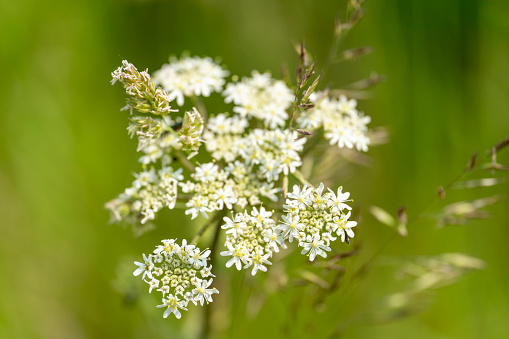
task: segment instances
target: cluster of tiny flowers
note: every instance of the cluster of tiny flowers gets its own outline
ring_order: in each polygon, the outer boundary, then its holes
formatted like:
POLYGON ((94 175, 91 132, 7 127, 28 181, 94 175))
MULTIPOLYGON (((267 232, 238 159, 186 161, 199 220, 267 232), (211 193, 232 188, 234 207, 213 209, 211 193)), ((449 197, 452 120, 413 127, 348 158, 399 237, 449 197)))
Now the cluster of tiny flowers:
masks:
POLYGON ((324 193, 324 186, 322 182, 318 188, 309 188, 305 186, 301 188, 296 185, 293 188, 293 192, 288 194, 284 207, 286 214, 282 216, 282 220, 276 228, 280 232, 284 239, 292 242, 294 238, 299 242, 299 246, 304 248, 301 253, 309 256, 309 260, 313 261, 317 255, 321 256, 325 258, 327 250, 331 252, 330 243, 338 238, 334 237, 334 233, 341 238, 341 241, 348 241, 355 236, 351 228, 356 226, 357 222, 348 220, 351 214, 351 207, 346 204, 350 195, 348 192, 343 193, 341 186, 336 193, 330 189, 324 193), (344 213, 345 210, 349 212, 344 213))
POLYGON ((237 116, 229 118, 222 114, 209 120, 208 131, 203 134, 207 149, 216 160, 224 160, 230 164, 236 159, 240 158, 250 172, 256 172, 259 179, 270 182, 278 180, 281 173, 287 175, 294 172, 302 163, 299 154, 303 149, 306 138, 298 139, 298 133, 294 131, 276 129, 272 130, 260 129, 253 129, 247 135, 242 135, 248 123, 245 119, 237 116))
POLYGON ((168 94, 169 101, 176 100, 179 106, 184 105, 184 97, 201 96, 207 97, 213 92, 220 92, 225 82, 224 78, 229 75, 228 71, 223 69, 210 58, 190 57, 184 57, 179 60, 175 57, 172 57, 169 64, 163 65, 160 70, 154 72, 154 80, 156 84, 161 86, 168 94))
POLYGON ((205 145, 207 150, 215 160, 219 160, 223 159, 227 162, 233 162, 238 157, 240 152, 238 148, 243 138, 242 136, 249 124, 246 118, 243 118, 237 115, 231 117, 227 117, 227 113, 221 113, 208 119, 207 128, 202 136, 206 142, 205 145))
POLYGON ((294 96, 290 90, 283 81, 272 79, 270 73, 261 74, 253 70, 251 78, 243 77, 241 82, 229 83, 223 93, 226 103, 234 102, 235 106, 232 111, 241 114, 241 117, 252 116, 264 122, 264 124, 270 128, 274 128, 285 125, 288 115, 286 111, 294 100, 294 96))
POLYGON ((182 140, 187 136, 178 134, 170 127, 175 123, 168 115, 161 118, 135 116, 130 118, 130 123, 128 129, 130 137, 138 136, 138 146, 137 150, 143 152, 143 155, 139 158, 139 162, 145 165, 156 162, 160 160, 165 164, 169 164, 171 160, 170 154, 172 150, 180 150, 185 142, 182 140))
POLYGON ((331 145, 337 145, 341 148, 346 147, 351 149, 355 147, 360 151, 367 151, 370 140, 367 134, 368 129, 367 126, 371 120, 370 116, 365 116, 356 109, 357 103, 355 99, 348 99, 344 96, 340 96, 337 100, 326 96, 324 96, 319 93, 313 93, 310 98, 316 106, 302 115, 298 120, 300 127, 304 129, 315 129, 323 127, 325 133, 325 137, 331 145))
POLYGON ((150 113, 158 115, 166 114, 173 111, 170 107, 169 102, 171 101, 166 93, 162 89, 157 88, 147 71, 138 72, 135 66, 123 59, 122 65, 112 73, 111 85, 118 81, 123 85, 128 95, 127 100, 127 107, 132 110, 133 108, 143 113, 150 113))
POLYGON ((149 294, 154 290, 161 292, 163 296, 162 299, 163 304, 156 307, 161 308, 165 308, 163 315, 164 319, 172 313, 179 319, 181 318, 180 310, 186 310, 189 302, 202 304, 212 302, 212 294, 220 292, 215 288, 209 288, 212 283, 215 276, 211 273, 212 265, 207 266, 207 261, 209 260, 210 250, 200 251, 200 249, 190 244, 189 245, 185 239, 180 246, 174 238, 170 240, 162 240, 163 245, 158 245, 152 254, 147 256, 143 253, 143 262, 134 262, 139 267, 132 273, 136 276, 141 275, 143 280, 149 285, 149 294))
MULTIPOLYGON (((216 213, 189 245, 186 240, 167 239, 140 262, 135 261, 136 268, 133 273, 149 285, 149 294, 154 290, 162 294, 163 318, 172 314, 180 320, 182 310, 187 310, 189 303, 202 306, 212 301, 212 295, 220 292, 211 286, 213 282, 212 265, 208 265, 210 250, 201 250, 194 245, 199 242, 204 231, 215 221, 225 232, 225 248, 219 255, 227 257, 226 267, 235 266, 237 270, 248 269, 253 276, 259 271, 266 272, 275 254, 295 240, 311 262, 318 256, 326 257, 332 242, 338 239, 348 243, 354 236, 352 229, 358 224, 350 219, 351 207, 347 204, 350 194, 339 189, 325 192, 323 183, 318 188, 294 185, 292 193, 287 193, 290 174, 303 184, 308 182, 299 170, 303 163, 301 157, 308 137, 313 137, 315 129, 323 129, 325 138, 333 145, 367 151, 369 141, 366 128, 371 119, 356 110, 356 101, 342 96, 336 99, 314 92, 319 79, 306 89, 299 82, 297 94, 305 90, 300 102, 284 81, 273 79, 270 73, 253 72, 240 80, 236 76, 225 86, 228 72, 210 58, 174 57, 151 76, 145 71, 140 72, 126 60, 112 74, 112 84, 121 83, 127 95, 127 104, 122 110, 130 110, 129 136, 138 138, 141 168, 130 187, 106 205, 113 222, 127 222, 140 232, 151 228, 158 212, 164 208, 184 210, 191 219, 216 213), (233 113, 208 114, 197 96, 208 97, 213 93, 224 98, 224 103, 232 105, 233 113), (264 207, 277 205, 283 187, 286 201, 277 218, 264 207), (197 107, 183 113, 170 108, 170 101, 182 106, 190 97, 197 107), (200 162, 191 159, 199 153, 200 162), (230 215, 221 219, 229 211, 230 215)), ((305 82, 313 72, 307 69, 305 82)))
POLYGON ((235 265, 238 270, 250 268, 252 265, 252 275, 256 274, 258 270, 265 272, 267 271, 266 265, 271 265, 271 262, 267 259, 271 258, 274 252, 279 252, 279 247, 286 248, 283 237, 276 232, 275 223, 271 218, 272 212, 266 211, 264 207, 260 207, 259 211, 255 206, 249 215, 246 210, 244 213, 237 213, 232 219, 224 217, 225 224, 221 226, 226 232, 226 240, 225 245, 228 250, 220 253, 223 256, 232 256, 225 265, 228 267, 235 265))
POLYGON ((175 171, 172 167, 168 166, 157 171, 153 168, 141 172, 135 175, 136 179, 133 184, 115 199, 107 203, 106 207, 110 212, 112 222, 116 222, 125 221, 134 224, 138 223, 145 224, 147 221, 155 219, 155 214, 165 206, 170 209, 174 209, 177 198, 177 190, 178 182, 183 180, 181 167, 175 171))
POLYGON ((196 218, 200 213, 207 219, 209 212, 220 210, 224 208, 232 209, 234 204, 241 208, 245 208, 247 204, 254 206, 261 203, 260 199, 261 195, 274 201, 278 200, 276 194, 280 189, 274 188, 274 184, 259 181, 254 174, 247 173, 247 167, 242 163, 238 161, 227 166, 224 170, 214 163, 205 163, 197 167, 191 176, 194 181, 189 181, 180 183, 183 193, 194 193, 193 197, 185 204, 188 208, 185 212, 186 216, 190 214, 192 219, 196 218))
MULTIPOLYGON (((144 154, 138 159, 145 169, 138 176, 155 177, 144 184, 136 183, 105 206, 111 211, 113 221, 125 221, 129 223, 144 223, 155 218, 155 214, 163 207, 174 208, 179 184, 184 193, 191 193, 186 203, 186 214, 193 218, 226 208, 231 210, 234 205, 243 209, 260 205, 264 198, 277 202, 281 177, 294 173, 302 164, 300 154, 307 139, 291 129, 282 129, 288 118, 287 112, 293 100, 293 94, 283 81, 272 79, 269 73, 252 72, 252 76, 243 78, 240 82, 230 83, 223 92, 226 103, 234 102, 234 116, 223 113, 210 117, 206 125, 200 113, 195 109, 184 113, 183 117, 170 117, 169 101, 187 96, 207 95, 221 91, 228 73, 209 58, 185 57, 178 60, 174 58, 155 73, 153 82, 146 71, 138 72, 134 66, 126 61, 112 73, 112 83, 122 82, 128 95, 128 107, 143 113, 154 113, 147 116, 132 116, 128 130, 130 135, 138 138, 138 150, 144 154), (170 166, 175 158, 183 159, 183 152, 196 154, 203 142, 213 161, 198 165, 187 182, 183 182, 181 170, 168 182, 161 179, 159 175, 146 175, 156 170, 146 170, 147 165, 161 163, 161 172, 175 173, 170 166), (257 124, 251 117, 265 121, 265 128, 251 128, 257 124)), ((342 97, 336 100, 314 94, 311 98, 317 107, 302 113, 298 121, 303 128, 324 128, 326 138, 333 144, 366 149, 369 142, 366 132, 369 117, 363 117, 356 109, 356 102, 342 97)))

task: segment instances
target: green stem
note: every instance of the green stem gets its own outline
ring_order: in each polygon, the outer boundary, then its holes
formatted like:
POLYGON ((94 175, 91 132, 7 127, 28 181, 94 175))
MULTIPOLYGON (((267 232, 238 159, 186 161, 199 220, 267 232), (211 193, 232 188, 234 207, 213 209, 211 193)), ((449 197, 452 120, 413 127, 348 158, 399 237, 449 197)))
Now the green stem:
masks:
POLYGON ((184 167, 185 167, 189 170, 194 173, 195 171, 195 167, 193 163, 192 165, 192 162, 188 160, 186 156, 180 151, 176 152, 175 151, 175 156, 177 157, 184 167))
POLYGON ((310 183, 299 170, 295 170, 292 174, 297 180, 303 184, 313 188, 315 188, 315 186, 310 183))
POLYGON ((191 243, 195 245, 197 244, 206 230, 215 222, 219 220, 218 224, 220 223, 222 219, 221 218, 224 214, 224 210, 221 210, 216 213, 207 223, 205 223, 192 240, 191 243))
MULTIPOLYGON (((201 335, 201 338, 209 338, 210 334, 211 326, 211 321, 212 307, 213 303, 209 303, 205 309, 205 320, 201 335)), ((219 238, 221 231, 220 222, 218 222, 216 226, 214 237, 212 243, 210 247, 211 253, 210 257, 210 261, 213 267, 215 265, 216 253, 216 249, 219 238)))

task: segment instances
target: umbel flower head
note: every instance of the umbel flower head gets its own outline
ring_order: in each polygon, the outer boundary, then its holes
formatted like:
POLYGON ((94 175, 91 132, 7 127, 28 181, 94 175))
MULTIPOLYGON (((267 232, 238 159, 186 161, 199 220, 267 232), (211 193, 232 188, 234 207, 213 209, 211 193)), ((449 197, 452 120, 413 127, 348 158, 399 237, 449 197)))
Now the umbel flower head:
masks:
POLYGON ((328 192, 324 192, 324 186, 322 182, 318 188, 309 188, 306 186, 300 187, 296 185, 293 188, 293 192, 289 193, 284 206, 283 206, 287 214, 282 216, 282 220, 278 225, 276 229, 282 232, 282 236, 290 242, 294 239, 298 240, 298 245, 303 248, 301 253, 309 256, 309 260, 312 261, 318 256, 326 257, 326 252, 331 251, 330 243, 337 239, 334 235, 340 236, 342 242, 349 241, 354 235, 352 228, 356 226, 357 222, 348 220, 351 214, 351 207, 346 204, 351 193, 346 192, 342 193, 342 187, 338 188, 337 193, 328 188, 328 192))
POLYGON ((220 92, 225 82, 224 78, 229 75, 228 71, 224 70, 209 57, 204 58, 194 57, 183 57, 179 60, 175 57, 170 57, 170 63, 162 66, 160 70, 156 71, 154 75, 154 79, 156 84, 161 86, 168 94, 169 101, 175 100, 180 107, 184 104, 184 97, 201 96, 207 97, 213 92, 220 92))
POLYGON ((110 212, 112 222, 119 222, 123 220, 134 224, 138 223, 145 224, 147 221, 154 220, 156 213, 164 207, 174 209, 177 199, 177 183, 183 179, 182 168, 175 170, 170 166, 166 166, 157 171, 153 167, 149 170, 145 170, 135 175, 136 179, 132 184, 132 186, 127 189, 115 199, 107 203, 106 207, 110 212))
POLYGON ((230 267, 234 265, 239 270, 242 268, 246 269, 252 267, 252 275, 256 274, 258 270, 267 271, 266 265, 271 265, 270 259, 274 252, 279 252, 279 248, 286 248, 283 237, 277 234, 275 227, 275 223, 271 218, 273 212, 267 211, 263 206, 258 209, 254 207, 249 215, 247 211, 243 213, 238 213, 232 218, 224 217, 225 224, 221 226, 226 232, 226 240, 225 245, 228 250, 221 252, 221 256, 231 256, 225 267, 230 267))
POLYGON ((315 105, 314 109, 310 110, 299 117, 298 122, 303 129, 315 129, 322 128, 325 132, 325 138, 329 140, 330 145, 336 145, 340 147, 355 148, 360 151, 367 151, 370 141, 367 135, 368 130, 367 126, 372 119, 356 109, 357 103, 356 99, 348 99, 343 95, 336 99, 325 96, 321 93, 314 93, 309 97, 315 105))
POLYGON ((265 125, 272 129, 279 126, 283 126, 288 118, 287 110, 293 101, 294 97, 291 91, 282 80, 276 80, 272 79, 270 73, 261 74, 254 70, 250 78, 244 77, 241 82, 233 83, 229 83, 223 93, 226 103, 233 102, 235 105, 233 111, 240 114, 243 117, 253 117, 263 121, 265 125))
POLYGON ((217 289, 213 288, 209 288, 212 283, 215 276, 211 273, 212 265, 207 266, 207 261, 209 260, 210 250, 206 250, 202 251, 198 248, 190 244, 184 239, 180 246, 174 238, 168 240, 162 240, 162 245, 158 245, 151 255, 147 256, 143 253, 143 262, 134 262, 139 267, 132 273, 136 276, 141 276, 143 280, 149 285, 149 294, 154 290, 162 293, 162 300, 163 304, 156 307, 165 308, 163 315, 164 319, 173 313, 176 318, 181 318, 180 310, 186 310, 189 302, 203 306, 204 302, 208 303, 213 301, 212 294, 219 293, 217 289))

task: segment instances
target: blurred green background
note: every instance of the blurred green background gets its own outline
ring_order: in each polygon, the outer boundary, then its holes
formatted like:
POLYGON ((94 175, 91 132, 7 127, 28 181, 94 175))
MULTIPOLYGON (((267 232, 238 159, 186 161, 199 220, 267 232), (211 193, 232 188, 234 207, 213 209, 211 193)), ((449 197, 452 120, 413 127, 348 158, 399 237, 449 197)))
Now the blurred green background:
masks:
MULTIPOLYGON (((255 1, 215 0, 169 1, 132 0, 70 1, 0 0, 0 63, 3 75, 0 84, 0 338, 179 338, 199 333, 201 310, 189 311, 181 322, 162 318, 157 297, 144 294, 139 299, 122 296, 115 288, 117 266, 138 257, 164 238, 194 234, 196 226, 175 218, 173 213, 163 214, 159 229, 134 239, 130 229, 107 224, 108 215, 102 206, 132 182, 131 172, 139 170, 134 142, 126 134, 127 123, 121 88, 109 84, 110 74, 125 58, 142 69, 156 70, 170 56, 188 50, 194 55, 220 56, 233 74, 248 75, 252 69, 271 70, 278 77, 282 61, 295 70, 296 56, 292 44, 305 38, 308 48, 322 63, 329 48, 334 18, 346 8, 342 1, 259 0, 255 1), (185 230, 174 228, 185 223, 185 230)), ((509 2, 502 0, 367 0, 366 16, 345 42, 345 47, 371 45, 375 52, 352 63, 343 63, 331 68, 325 82, 338 87, 367 76, 373 70, 386 75, 388 80, 371 91, 372 97, 359 105, 373 120, 371 126, 386 126, 390 133, 390 143, 370 150, 372 164, 368 167, 355 167, 338 180, 351 192, 362 211, 363 221, 359 226, 364 258, 370 258, 393 234, 366 213, 372 203, 393 212, 401 203, 408 206, 410 216, 423 209, 436 194, 436 186, 445 185, 461 172, 473 151, 484 151, 509 134, 509 2)), ((382 253, 388 257, 463 252, 487 261, 487 267, 436 293, 434 302, 421 313, 379 326, 355 324, 344 333, 344 338, 509 338, 509 272, 506 267, 509 259, 509 204, 505 201, 491 209, 493 219, 437 230, 432 222, 411 223, 408 238, 395 240, 382 253)), ((234 309, 230 313, 230 321, 220 326, 220 336, 249 337, 306 337, 342 320, 363 299, 374 300, 394 291, 393 275, 374 270, 351 303, 327 309, 326 316, 306 306, 296 319, 288 311, 302 304, 291 301, 292 289, 283 292, 287 297, 270 297, 253 319, 234 309)), ((487 196, 507 189, 507 184, 496 189, 478 189, 471 193, 456 192, 452 199, 487 196)), ((222 267, 217 267, 218 282, 228 299, 241 298, 234 293, 228 294, 228 272, 222 267)), ((239 277, 233 273, 232 288, 239 288, 239 277)), ((215 308, 229 307, 226 302, 219 301, 215 308)), ((501 162, 508 164, 509 157, 501 153, 501 162)), ((140 286, 138 278, 125 283, 140 286)))

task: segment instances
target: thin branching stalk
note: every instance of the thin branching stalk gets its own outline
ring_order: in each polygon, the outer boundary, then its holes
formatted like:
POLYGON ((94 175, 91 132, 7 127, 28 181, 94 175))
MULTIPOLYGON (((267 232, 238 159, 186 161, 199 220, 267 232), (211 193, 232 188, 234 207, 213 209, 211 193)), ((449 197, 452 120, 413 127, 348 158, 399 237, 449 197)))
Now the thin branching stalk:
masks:
POLYGON ((210 226, 217 222, 221 223, 222 221, 222 216, 224 216, 225 212, 226 211, 222 210, 214 214, 214 216, 210 219, 203 225, 195 236, 192 240, 191 243, 195 245, 198 243, 205 232, 210 226))

